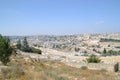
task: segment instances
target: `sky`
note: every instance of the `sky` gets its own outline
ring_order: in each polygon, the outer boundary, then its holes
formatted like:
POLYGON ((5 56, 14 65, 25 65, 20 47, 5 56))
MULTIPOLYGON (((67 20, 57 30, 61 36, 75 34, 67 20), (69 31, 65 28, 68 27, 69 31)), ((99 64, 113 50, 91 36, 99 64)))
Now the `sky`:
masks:
POLYGON ((67 35, 76 34, 103 33, 109 33, 120 32, 120 0, 0 0, 0 34, 5 35, 67 35))

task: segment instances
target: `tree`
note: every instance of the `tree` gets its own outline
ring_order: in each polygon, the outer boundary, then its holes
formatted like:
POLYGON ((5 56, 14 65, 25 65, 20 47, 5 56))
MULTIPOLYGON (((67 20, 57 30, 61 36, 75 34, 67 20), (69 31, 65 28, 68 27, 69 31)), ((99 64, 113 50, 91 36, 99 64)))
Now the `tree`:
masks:
POLYGON ((96 52, 98 51, 94 48, 93 51, 96 52))
POLYGON ((20 49, 21 49, 21 40, 18 40, 17 43, 17 48, 20 49))
POLYGON ((33 47, 29 47, 27 40, 27 38, 25 36, 24 39, 22 43, 22 45, 20 49, 21 50, 24 52, 31 52, 35 53, 42 54, 42 51, 33 47))
POLYGON ((103 53, 107 53, 106 49, 104 47, 103 53))
POLYGON ((31 50, 28 44, 27 39, 25 36, 24 38, 21 49, 23 50, 21 51, 30 52, 31 52, 31 50))
POLYGON ((76 48, 75 46, 75 52, 77 52, 81 49, 80 48, 76 48))
POLYGON ((5 37, 4 38, 1 34, 0 37, 0 60, 4 65, 8 65, 6 64, 10 61, 10 57, 12 53, 12 48, 10 46, 10 42, 9 38, 5 37))

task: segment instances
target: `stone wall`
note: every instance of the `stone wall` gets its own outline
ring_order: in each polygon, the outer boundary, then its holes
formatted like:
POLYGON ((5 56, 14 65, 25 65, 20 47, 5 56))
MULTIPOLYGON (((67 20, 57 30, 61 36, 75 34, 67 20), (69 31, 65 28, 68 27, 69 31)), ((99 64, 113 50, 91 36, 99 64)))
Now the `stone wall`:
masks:
MULTIPOLYGON (((113 73, 114 69, 114 65, 117 63, 113 64, 109 64, 103 63, 67 63, 68 65, 73 66, 79 68, 83 66, 87 66, 89 69, 102 70, 112 71, 113 73)), ((120 65, 119 68, 120 70, 120 65)), ((119 62, 119 64, 120 64, 120 63, 119 62)))

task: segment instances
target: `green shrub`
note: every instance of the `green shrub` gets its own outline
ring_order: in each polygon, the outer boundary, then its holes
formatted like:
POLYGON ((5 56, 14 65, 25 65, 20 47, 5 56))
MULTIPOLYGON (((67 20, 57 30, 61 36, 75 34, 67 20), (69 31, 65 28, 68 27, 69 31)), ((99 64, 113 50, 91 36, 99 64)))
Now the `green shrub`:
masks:
POLYGON ((58 80, 59 77, 56 73, 52 72, 45 72, 46 75, 56 80, 58 80))
POLYGON ((46 76, 47 76, 53 79, 54 80, 68 80, 67 77, 59 75, 54 72, 45 72, 46 76))
POLYGON ((42 51, 38 49, 31 47, 31 52, 35 53, 42 54, 42 51))
POLYGON ((107 72, 107 70, 103 68, 103 69, 100 70, 103 72, 107 72))
POLYGON ((60 76, 58 80, 68 80, 67 77, 64 76, 60 76))
POLYGON ((84 70, 88 69, 88 67, 86 66, 81 66, 81 69, 84 70))
POLYGON ((101 59, 98 59, 100 58, 95 55, 91 55, 90 57, 86 59, 88 63, 100 63, 101 61, 101 59))
POLYGON ((108 53, 113 53, 113 50, 109 50, 108 53))

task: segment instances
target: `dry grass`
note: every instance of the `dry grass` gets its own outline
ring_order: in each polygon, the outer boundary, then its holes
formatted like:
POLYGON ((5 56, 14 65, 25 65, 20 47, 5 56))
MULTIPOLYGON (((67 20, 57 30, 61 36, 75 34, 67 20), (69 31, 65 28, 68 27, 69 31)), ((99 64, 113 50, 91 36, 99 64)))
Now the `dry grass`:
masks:
POLYGON ((71 67, 66 65, 66 64, 60 62, 50 61, 45 61, 41 60, 40 62, 34 62, 36 63, 30 62, 25 62, 22 56, 13 56, 10 58, 15 59, 8 64, 8 65, 10 68, 9 70, 3 71, 1 72, 5 74, 1 74, 0 76, 0 80, 120 80, 120 79, 115 79, 116 77, 120 75, 119 73, 109 72, 104 71, 106 70, 93 70, 78 68, 71 67))

